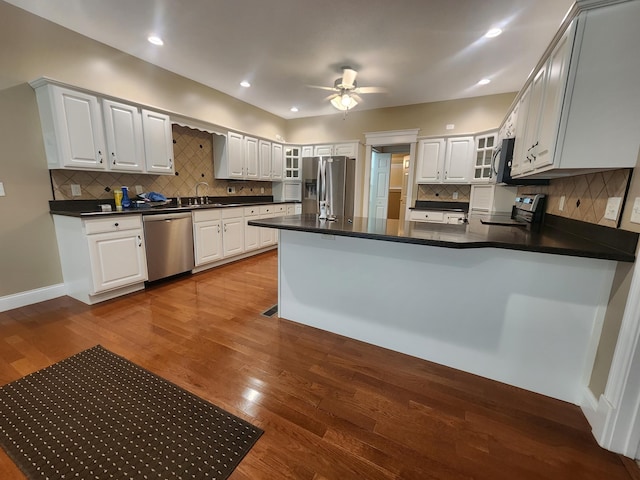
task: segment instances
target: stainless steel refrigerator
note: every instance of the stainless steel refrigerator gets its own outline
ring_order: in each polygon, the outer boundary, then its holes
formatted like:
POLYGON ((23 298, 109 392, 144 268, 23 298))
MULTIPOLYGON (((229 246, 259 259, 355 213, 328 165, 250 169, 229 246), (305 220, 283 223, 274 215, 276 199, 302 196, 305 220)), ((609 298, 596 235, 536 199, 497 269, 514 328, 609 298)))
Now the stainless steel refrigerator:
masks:
POLYGON ((302 214, 318 214, 321 219, 324 215, 329 220, 340 218, 353 218, 354 212, 355 168, 355 160, 344 156, 335 156, 331 157, 302 157, 302 177, 303 181, 302 214))

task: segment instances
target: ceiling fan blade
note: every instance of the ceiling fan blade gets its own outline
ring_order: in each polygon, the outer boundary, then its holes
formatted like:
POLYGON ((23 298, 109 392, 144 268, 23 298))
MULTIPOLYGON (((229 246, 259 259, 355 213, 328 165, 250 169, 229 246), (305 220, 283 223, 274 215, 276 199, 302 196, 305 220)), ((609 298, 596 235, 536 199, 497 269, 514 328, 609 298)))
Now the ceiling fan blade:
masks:
POLYGON ((313 85, 307 85, 307 87, 312 88, 324 90, 329 91, 340 91, 334 87, 319 86, 313 85))
POLYGON ((363 101, 363 100, 360 96, 355 93, 351 93, 350 96, 359 103, 362 103, 363 101))
POLYGON ((385 93, 389 90, 383 87, 359 87, 355 90, 360 94, 379 93, 385 93))
POLYGON ((335 93, 326 97, 325 98, 324 100, 329 101, 336 97, 341 96, 337 93, 335 93))
POLYGON ((356 71, 349 68, 345 68, 343 71, 342 84, 345 88, 349 88, 353 86, 357 75, 356 71))

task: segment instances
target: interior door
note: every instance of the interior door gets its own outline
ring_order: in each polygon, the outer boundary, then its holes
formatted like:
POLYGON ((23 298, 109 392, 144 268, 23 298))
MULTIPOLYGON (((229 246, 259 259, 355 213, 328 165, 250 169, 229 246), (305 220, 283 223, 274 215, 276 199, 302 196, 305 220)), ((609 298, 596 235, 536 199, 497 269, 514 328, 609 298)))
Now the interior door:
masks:
POLYGON ((389 180, 391 164, 391 153, 383 153, 373 152, 372 155, 370 192, 369 207, 369 218, 383 219, 387 218, 389 184, 389 180))

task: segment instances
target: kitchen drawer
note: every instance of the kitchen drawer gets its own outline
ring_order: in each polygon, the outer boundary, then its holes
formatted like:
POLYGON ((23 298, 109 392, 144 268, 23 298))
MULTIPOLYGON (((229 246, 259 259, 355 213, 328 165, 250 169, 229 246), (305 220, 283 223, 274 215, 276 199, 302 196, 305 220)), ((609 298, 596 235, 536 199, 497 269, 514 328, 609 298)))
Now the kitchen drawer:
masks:
POLYGON ((259 207, 259 211, 261 215, 264 215, 271 214, 275 213, 275 205, 263 205, 259 207))
POLYGON ((442 211, 432 211, 416 210, 412 210, 410 214, 410 220, 413 221, 429 222, 442 223, 445 221, 445 213, 442 211))
POLYGON ((112 232, 142 228, 142 222, 141 215, 116 215, 106 218, 98 219, 84 220, 84 228, 85 234, 92 234, 112 232))
POLYGON ((209 221, 221 220, 222 216, 221 211, 222 209, 217 208, 208 209, 195 211, 192 212, 193 216, 193 223, 209 221))
POLYGON ((221 209, 222 213, 222 218, 225 219, 236 218, 243 217, 243 207, 239 207, 235 208, 231 207, 233 208, 227 208, 221 209))
POLYGON ((276 214, 280 214, 285 213, 286 215, 286 205, 284 204, 273 205, 274 209, 274 211, 276 214))
POLYGON ((249 207, 244 207, 244 215, 245 217, 252 216, 256 216, 260 214, 260 206, 253 206, 249 207))

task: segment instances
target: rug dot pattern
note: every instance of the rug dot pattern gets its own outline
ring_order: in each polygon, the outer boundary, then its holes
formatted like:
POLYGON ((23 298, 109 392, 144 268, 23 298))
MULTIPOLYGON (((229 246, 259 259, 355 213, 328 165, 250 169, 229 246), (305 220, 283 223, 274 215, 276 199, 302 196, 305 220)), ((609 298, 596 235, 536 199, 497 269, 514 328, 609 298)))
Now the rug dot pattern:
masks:
POLYGON ((262 430, 118 356, 99 345, 0 388, 0 444, 29 479, 226 479, 262 434, 262 430))

